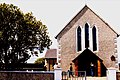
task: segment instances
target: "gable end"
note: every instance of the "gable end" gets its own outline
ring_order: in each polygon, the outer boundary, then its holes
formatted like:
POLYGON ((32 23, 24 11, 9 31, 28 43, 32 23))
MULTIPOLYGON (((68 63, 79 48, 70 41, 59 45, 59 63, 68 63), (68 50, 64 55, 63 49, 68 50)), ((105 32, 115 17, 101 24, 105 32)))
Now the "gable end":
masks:
POLYGON ((70 21, 58 34, 55 38, 55 39, 63 37, 61 36, 66 33, 73 25, 74 23, 75 25, 75 21, 76 22, 83 16, 81 15, 85 15, 84 14, 88 9, 92 12, 102 21, 117 35, 118 38, 119 36, 119 35, 116 31, 112 29, 108 23, 107 23, 94 12, 86 5, 82 8, 83 9, 79 11, 76 16, 71 19, 73 20, 70 20, 70 21))

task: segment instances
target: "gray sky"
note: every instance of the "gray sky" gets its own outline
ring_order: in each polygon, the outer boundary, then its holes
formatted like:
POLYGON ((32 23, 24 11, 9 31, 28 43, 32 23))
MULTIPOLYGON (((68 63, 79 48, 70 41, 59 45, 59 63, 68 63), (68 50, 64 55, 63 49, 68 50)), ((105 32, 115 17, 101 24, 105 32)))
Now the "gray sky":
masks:
MULTIPOLYGON (((48 31, 53 43, 54 44, 50 47, 53 48, 57 48, 57 43, 54 37, 58 34, 65 25, 85 6, 85 4, 87 5, 106 22, 119 34, 120 34, 120 2, 119 0, 87 0, 0 0, 0 3, 8 3, 13 4, 19 7, 24 13, 28 12, 32 12, 35 17, 39 20, 40 20, 48 27, 48 31)), ((119 46, 120 41, 119 39, 118 48, 119 46)))

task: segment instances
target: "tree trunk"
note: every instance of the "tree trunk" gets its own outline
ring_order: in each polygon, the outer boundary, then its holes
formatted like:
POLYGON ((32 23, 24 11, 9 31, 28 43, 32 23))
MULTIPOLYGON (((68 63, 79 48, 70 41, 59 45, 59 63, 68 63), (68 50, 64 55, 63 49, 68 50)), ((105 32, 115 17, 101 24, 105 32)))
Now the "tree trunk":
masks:
POLYGON ((7 50, 5 50, 5 55, 4 59, 5 63, 5 70, 8 70, 8 66, 9 62, 8 61, 7 50))

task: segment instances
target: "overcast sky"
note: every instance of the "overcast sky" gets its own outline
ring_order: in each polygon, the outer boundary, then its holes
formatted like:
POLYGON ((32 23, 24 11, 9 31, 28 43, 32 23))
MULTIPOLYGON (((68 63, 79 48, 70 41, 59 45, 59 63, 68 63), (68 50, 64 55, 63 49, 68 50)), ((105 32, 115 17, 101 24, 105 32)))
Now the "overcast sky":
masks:
MULTIPOLYGON (((57 48, 57 43, 54 37, 58 34, 65 25, 85 6, 85 4, 87 5, 106 22, 119 34, 120 34, 120 2, 119 0, 0 0, 0 3, 6 3, 13 4, 19 7, 24 13, 31 12, 32 12, 35 17, 39 20, 40 20, 48 27, 48 31, 51 39, 53 43, 54 44, 50 47, 53 48, 57 48)), ((118 47, 120 47, 119 45, 120 41, 119 39, 118 43, 118 47)))

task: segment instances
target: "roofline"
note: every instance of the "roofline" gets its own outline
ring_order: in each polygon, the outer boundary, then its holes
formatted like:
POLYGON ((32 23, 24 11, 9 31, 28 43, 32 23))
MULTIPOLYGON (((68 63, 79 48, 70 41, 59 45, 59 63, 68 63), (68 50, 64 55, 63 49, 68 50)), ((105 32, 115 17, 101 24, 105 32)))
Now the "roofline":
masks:
POLYGON ((85 8, 89 6, 85 5, 73 18, 68 22, 65 26, 57 35, 56 37, 55 35, 55 39, 57 39, 58 35, 65 29, 76 16, 85 8))
POLYGON ((111 27, 110 26, 107 22, 106 22, 100 17, 92 10, 86 5, 73 17, 67 24, 66 26, 65 24, 65 26, 55 37, 56 40, 57 38, 62 32, 70 23, 75 17, 76 19, 76 17, 83 9, 87 8, 92 11, 95 15, 107 25, 113 32, 117 34, 117 38, 118 37, 120 36, 120 34, 119 34, 111 27))
POLYGON ((117 36, 118 38, 120 35, 119 33, 117 36))
POLYGON ((76 62, 74 61, 82 54, 83 54, 84 51, 88 50, 93 53, 96 57, 98 57, 99 60, 102 61, 104 61, 99 57, 97 56, 94 52, 87 48, 83 51, 83 52, 75 57, 72 61, 72 62, 76 62))
POLYGON ((89 9, 90 10, 101 20, 112 30, 114 31, 112 32, 115 32, 118 36, 119 34, 111 27, 110 26, 107 22, 106 22, 99 16, 91 9, 88 7, 89 9))
POLYGON ((55 48, 51 49, 48 49, 45 54, 44 57, 46 59, 56 59, 57 57, 57 49, 55 48), (47 52, 51 50, 52 52, 54 49, 56 56, 54 57, 49 57, 47 56, 46 58, 46 53, 49 53, 47 52))

